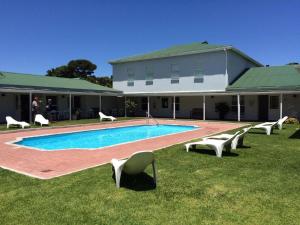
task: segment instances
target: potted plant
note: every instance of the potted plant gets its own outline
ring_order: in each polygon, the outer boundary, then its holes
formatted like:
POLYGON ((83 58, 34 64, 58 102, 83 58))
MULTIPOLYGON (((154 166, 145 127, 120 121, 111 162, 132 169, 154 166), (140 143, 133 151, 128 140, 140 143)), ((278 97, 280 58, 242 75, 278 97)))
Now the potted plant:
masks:
POLYGON ((219 102, 221 103, 217 103, 216 106, 216 110, 219 114, 219 116, 220 120, 224 120, 224 119, 226 115, 230 110, 230 109, 227 103, 225 102, 219 102))
POLYGON ((125 103, 125 106, 127 111, 127 115, 132 116, 134 116, 135 110, 137 106, 137 105, 133 100, 129 99, 127 99, 125 103))

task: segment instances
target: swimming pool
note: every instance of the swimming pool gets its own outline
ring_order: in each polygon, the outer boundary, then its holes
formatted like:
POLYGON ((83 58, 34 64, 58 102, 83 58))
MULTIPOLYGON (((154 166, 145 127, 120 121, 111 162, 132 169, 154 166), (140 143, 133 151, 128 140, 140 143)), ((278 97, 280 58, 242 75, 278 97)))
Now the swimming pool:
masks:
POLYGON ((18 145, 47 151, 59 150, 78 149, 88 150, 95 149, 121 144, 162 136, 184 132, 199 129, 199 127, 195 126, 169 125, 138 125, 134 126, 130 126, 113 128, 109 128, 97 130, 92 130, 68 133, 64 133, 51 135, 28 137, 14 143, 18 145))

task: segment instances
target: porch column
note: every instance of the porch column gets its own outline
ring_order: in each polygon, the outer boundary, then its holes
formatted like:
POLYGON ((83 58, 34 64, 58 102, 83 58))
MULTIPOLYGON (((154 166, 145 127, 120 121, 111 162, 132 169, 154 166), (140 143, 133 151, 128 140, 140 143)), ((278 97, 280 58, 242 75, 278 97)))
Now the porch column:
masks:
POLYGON ((283 95, 281 92, 280 97, 280 118, 284 117, 283 116, 283 95))
POLYGON ((149 119, 150 115, 150 98, 151 97, 147 96, 147 116, 149 119))
POLYGON ((33 122, 32 121, 32 92, 30 92, 29 95, 29 123, 33 122))
POLYGON ((240 121, 240 94, 238 94, 237 97, 237 103, 238 107, 237 112, 238 110, 237 114, 238 112, 238 121, 240 121))
POLYGON ((99 95, 99 112, 102 112, 102 97, 103 96, 99 95))
POLYGON ((127 99, 125 95, 124 98, 124 116, 127 117, 127 110, 126 103, 127 99))
POLYGON ((70 92, 69 97, 69 120, 72 120, 72 97, 70 92))
POLYGON ((206 98, 205 97, 207 96, 203 95, 203 120, 206 120, 206 98))
POLYGON ((175 100, 176 102, 176 96, 174 96, 173 99, 173 119, 176 119, 176 109, 175 108, 176 104, 175 100))

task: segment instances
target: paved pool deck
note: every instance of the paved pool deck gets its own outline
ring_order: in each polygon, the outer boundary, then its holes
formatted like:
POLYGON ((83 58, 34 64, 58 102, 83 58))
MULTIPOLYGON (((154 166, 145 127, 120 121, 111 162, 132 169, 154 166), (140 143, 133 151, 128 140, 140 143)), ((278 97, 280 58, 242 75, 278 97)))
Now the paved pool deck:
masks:
POLYGON ((0 133, 0 168, 7 169, 22 174, 36 178, 43 179, 50 179, 109 163, 113 157, 118 159, 125 158, 138 151, 153 151, 157 150, 180 143, 210 135, 238 128, 247 125, 244 123, 216 122, 209 122, 186 120, 177 120, 159 119, 159 124, 195 125, 202 128, 181 133, 153 138, 94 150, 79 150, 43 151, 11 145, 7 142, 12 142, 19 138, 30 136, 44 135, 87 130, 136 125, 142 125, 146 124, 146 119, 140 120, 133 120, 85 125, 83 126, 60 127, 48 129, 20 130, 18 132, 0 133))

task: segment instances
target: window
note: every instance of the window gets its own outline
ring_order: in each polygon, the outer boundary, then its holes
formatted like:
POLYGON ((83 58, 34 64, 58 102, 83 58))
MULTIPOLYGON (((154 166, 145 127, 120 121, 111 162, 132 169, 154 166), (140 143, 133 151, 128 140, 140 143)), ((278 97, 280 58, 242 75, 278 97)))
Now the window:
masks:
MULTIPOLYGON (((237 96, 232 96, 232 100, 231 109, 232 112, 237 112, 238 110, 237 96)), ((241 114, 244 114, 245 110, 245 103, 244 96, 240 96, 240 110, 241 114)))
POLYGON ((199 69, 196 69, 194 73, 194 83, 203 83, 204 81, 203 71, 199 69))
POLYGON ((153 85, 153 81, 154 75, 153 68, 148 66, 147 65, 146 70, 145 85, 153 85))
POLYGON ((148 107, 148 102, 147 97, 143 97, 142 100, 141 108, 143 111, 147 111, 148 107))
POLYGON ((128 68, 127 71, 128 80, 127 81, 127 86, 134 86, 134 82, 135 76, 134 71, 130 68, 128 68))
POLYGON ((171 73, 171 84, 178 84, 179 82, 179 68, 178 64, 171 64, 171 69, 170 67, 171 73))
MULTIPOLYGON (((175 109, 177 111, 181 110, 180 109, 180 98, 179 97, 175 97, 175 109)), ((173 103, 174 99, 173 101, 174 98, 172 98, 172 110, 173 108, 173 103)))
POLYGON ((270 109, 279 109, 279 96, 270 96, 270 109))
POLYGON ((162 99, 161 97, 162 108, 168 108, 168 98, 164 97, 162 99))

